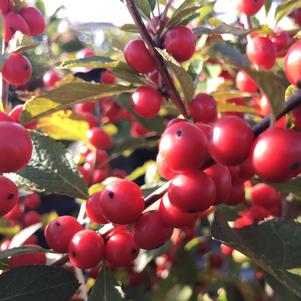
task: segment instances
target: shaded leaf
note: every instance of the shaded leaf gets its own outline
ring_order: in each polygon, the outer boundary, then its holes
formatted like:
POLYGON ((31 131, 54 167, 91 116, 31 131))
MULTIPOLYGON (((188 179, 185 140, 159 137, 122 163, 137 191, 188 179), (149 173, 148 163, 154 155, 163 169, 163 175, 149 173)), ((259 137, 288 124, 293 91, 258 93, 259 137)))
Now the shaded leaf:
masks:
POLYGON ((289 193, 300 194, 301 192, 301 177, 297 177, 293 179, 285 182, 279 183, 268 183, 268 185, 272 186, 276 189, 283 193, 289 193))
POLYGON ((135 24, 125 24, 119 28, 122 30, 128 32, 135 33, 139 33, 139 30, 135 24))
POLYGON ((57 68, 64 69, 68 69, 68 70, 79 67, 101 68, 112 68, 118 65, 118 61, 110 59, 109 57, 93 56, 89 57, 87 57, 79 59, 73 59, 71 60, 69 59, 62 62, 57 66, 57 68))
POLYGON ((282 3, 278 6, 277 7, 276 11, 275 16, 276 21, 279 22, 284 16, 288 15, 294 10, 300 7, 301 7, 301 1, 299 0, 293 0, 282 3))
POLYGON ((38 121, 37 128, 40 129, 54 139, 58 140, 79 141, 77 140, 87 141, 86 133, 89 129, 89 125, 86 120, 85 120, 80 116, 74 113, 70 109, 65 111, 60 111, 39 119, 38 121))
POLYGON ((286 270, 301 266, 301 258, 299 252, 301 245, 301 224, 295 221, 285 221, 269 220, 259 224, 238 229, 230 228, 222 213, 217 211, 211 227, 212 234, 214 238, 239 251, 251 259, 256 264, 279 281, 283 285, 296 295, 301 297, 301 289, 300 285, 301 277, 291 274, 286 270))
POLYGON ((194 86, 193 80, 188 72, 170 55, 164 50, 162 50, 158 48, 156 48, 156 49, 167 63, 172 70, 174 74, 180 85, 183 95, 184 98, 187 104, 188 103, 190 102, 194 94, 195 89, 194 86))
POLYGON ((155 1, 151 0, 134 0, 136 4, 137 7, 141 13, 145 18, 149 20, 150 18, 150 14, 154 7, 155 1))
POLYGON ((5 174, 19 186, 28 188, 39 191, 46 191, 50 193, 56 193, 78 198, 86 199, 88 195, 88 189, 82 177, 79 173, 75 164, 71 156, 63 145, 49 137, 32 131, 31 136, 33 144, 33 152, 31 160, 27 166, 22 170, 16 173, 5 174))
POLYGON ((25 103, 24 111, 22 113, 21 118, 21 122, 25 124, 35 119, 43 117, 63 109, 69 108, 74 104, 89 100, 98 100, 102 97, 109 96, 132 90, 132 88, 119 85, 99 84, 85 83, 87 82, 79 83, 69 83, 58 87, 50 91, 44 93, 31 99, 25 103))
POLYGON ((46 300, 67 301, 75 293, 78 287, 78 283, 72 273, 62 268, 47 266, 27 266, 23 267, 19 267, 8 271, 0 276, 0 301, 37 301, 46 300))
POLYGON ((267 16, 270 10, 272 4, 272 0, 266 0, 264 4, 265 12, 266 16, 267 16))
POLYGON ((35 48, 38 44, 34 38, 23 34, 22 32, 17 31, 9 42, 8 48, 6 50, 7 53, 18 52, 22 52, 32 48, 35 48))
POLYGON ((245 36, 252 31, 229 25, 225 23, 222 23, 222 24, 214 28, 210 28, 203 26, 198 27, 193 29, 194 34, 198 36, 205 34, 210 35, 233 34, 232 35, 241 37, 245 36))
POLYGON ((23 229, 17 234, 14 236, 10 243, 10 248, 13 248, 21 246, 26 240, 42 227, 42 223, 38 223, 31 225, 23 229))
POLYGON ((121 301, 125 300, 122 290, 120 286, 117 282, 112 272, 109 270, 104 266, 99 277, 98 277, 94 286, 89 296, 89 297, 88 301, 121 301))
POLYGON ((133 83, 141 84, 145 84, 148 82, 142 76, 128 65, 126 63, 120 62, 115 66, 117 67, 112 68, 112 74, 121 79, 128 82, 133 83))
POLYGON ((236 112, 254 114, 258 114, 257 110, 254 108, 245 106, 237 105, 229 103, 222 103, 220 102, 217 104, 218 112, 236 112))

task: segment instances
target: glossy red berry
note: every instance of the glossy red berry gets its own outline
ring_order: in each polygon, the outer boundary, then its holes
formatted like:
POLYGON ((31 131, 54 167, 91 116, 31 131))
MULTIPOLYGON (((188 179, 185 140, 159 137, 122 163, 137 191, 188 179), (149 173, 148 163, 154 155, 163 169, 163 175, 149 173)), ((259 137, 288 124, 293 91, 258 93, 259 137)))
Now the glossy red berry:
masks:
POLYGON ((86 205, 86 213, 89 218, 94 222, 100 224, 104 224, 108 223, 107 219, 104 216, 101 209, 100 200, 101 191, 100 191, 91 195, 88 199, 86 205))
POLYGON ((123 231, 119 233, 113 234, 107 241, 105 247, 105 258, 108 263, 115 268, 120 267, 125 267, 132 263, 138 255, 140 250, 131 233, 123 231))
POLYGON ((298 41, 292 45, 289 49, 286 55, 284 68, 286 75, 287 78, 292 84, 297 85, 301 80, 301 41, 298 41))
POLYGON ((200 122, 207 123, 212 122, 216 118, 217 112, 217 104, 215 99, 211 96, 205 93, 200 93, 196 95, 195 95, 192 100, 189 104, 189 109, 192 117, 195 122, 200 122))
POLYGON ((28 163, 31 158, 32 152, 32 142, 30 137, 28 133, 25 128, 18 124, 13 122, 0 122, 0 173, 9 172, 13 172, 22 169, 28 163))
POLYGON ((270 36, 270 39, 277 49, 278 55, 282 53, 281 52, 287 48, 291 41, 291 38, 289 34, 284 31, 280 30, 277 30, 271 38, 270 36))
POLYGON ((209 151, 213 158, 218 162, 224 165, 237 165, 241 163, 248 158, 250 151, 252 145, 254 140, 254 135, 252 129, 248 123, 242 119, 238 117, 234 116, 226 116, 214 123, 212 130, 212 136, 209 142, 209 151))
POLYGON ((146 136, 150 133, 149 129, 145 128, 142 124, 136 121, 132 123, 130 131, 131 136, 135 138, 144 137, 146 136))
POLYGON ((92 268, 100 262, 103 258, 105 245, 102 236, 96 232, 91 230, 83 230, 76 233, 72 238, 70 242, 69 247, 68 253, 71 263, 76 267, 83 269, 92 268))
POLYGON ((250 157, 242 163, 239 167, 239 176, 238 174, 239 179, 243 180, 247 180, 251 178, 255 175, 255 171, 253 165, 252 158, 250 157))
POLYGON ((3 28, 4 26, 3 39, 7 42, 9 42, 16 31, 19 31, 25 35, 30 35, 30 30, 28 25, 26 21, 20 14, 13 12, 9 12, 9 13, 3 16, 3 28))
POLYGON ((29 81, 32 75, 32 66, 28 58, 19 53, 13 53, 8 56, 8 57, 4 62, 3 66, 2 67, 2 74, 5 81, 10 84, 15 85, 20 85, 24 84, 29 81))
POLYGON ((274 207, 275 206, 280 206, 281 202, 281 195, 277 190, 272 187, 268 185, 263 183, 259 183, 252 187, 250 194, 250 198, 253 203, 253 204, 258 205, 266 209, 270 209, 274 207))
POLYGON ((45 20, 40 10, 35 7, 28 6, 21 9, 20 14, 25 20, 28 25, 30 31, 30 35, 34 36, 43 34, 45 30, 46 26, 45 20))
POLYGON ((86 162, 92 165, 92 166, 96 166, 100 165, 103 167, 108 164, 107 163, 109 158, 107 152, 101 149, 97 149, 94 153, 94 151, 89 153, 86 158, 86 162))
POLYGON ((191 227, 195 222, 198 217, 198 213, 190 213, 186 212, 171 204, 170 202, 167 194, 165 194, 162 198, 160 202, 159 211, 164 222, 169 226, 176 227, 176 228, 191 227))
POLYGON ((214 181, 216 190, 216 196, 214 204, 216 205, 221 203, 226 202, 226 201, 230 194, 232 189, 232 180, 231 175, 229 169, 225 166, 221 164, 218 163, 204 170, 204 174, 205 173, 214 181))
POLYGON ((269 38, 260 36, 255 36, 257 37, 252 37, 248 42, 247 44, 246 51, 247 56, 251 62, 251 63, 260 68, 267 69, 269 70, 273 67, 277 57, 277 50, 275 45, 271 42, 269 38))
POLYGON ((245 192, 244 185, 241 181, 235 180, 232 183, 232 188, 231 192, 229 196, 225 202, 228 205, 235 206, 239 204, 244 203, 245 199, 245 192))
POLYGON ((110 72, 112 71, 107 70, 101 73, 100 81, 101 83, 110 84, 114 84, 116 80, 116 77, 110 72))
POLYGON ((89 139, 89 143, 90 143, 97 148, 103 149, 107 149, 111 148, 112 144, 112 139, 110 135, 109 135, 103 130, 99 128, 95 127, 92 127, 86 134, 87 138, 89 139))
POLYGON ((240 12, 249 16, 255 15, 261 8, 263 5, 265 1, 263 0, 238 0, 238 9, 240 12))
POLYGON ((39 195, 36 193, 32 193, 27 195, 23 198, 23 202, 26 208, 29 209, 35 209, 39 207, 41 203, 41 199, 39 195))
POLYGON ((171 204, 187 212, 191 212, 204 211, 214 204, 216 196, 216 190, 214 182, 210 177, 203 172, 195 169, 193 170, 188 170, 182 173, 175 176, 172 180, 168 188, 168 196, 171 204))
POLYGON ((169 169, 176 171, 180 171, 192 168, 197 168, 202 167, 207 158, 208 154, 207 149, 208 143, 207 139, 201 130, 196 126, 187 122, 177 122, 166 129, 161 138, 159 146, 159 151, 166 164, 169 169))
POLYGON ((104 216, 106 218, 110 221, 117 224, 124 224, 133 223, 141 214, 144 208, 144 200, 142 191, 138 185, 131 181, 122 179, 119 179, 107 185, 105 189, 101 192, 100 199, 100 206, 104 216))
POLYGON ((188 27, 180 25, 168 30, 164 36, 163 45, 167 52, 173 56, 177 61, 182 62, 190 59, 194 55, 195 51, 195 37, 191 30, 188 27))
POLYGON ((252 156, 253 164, 256 174, 267 181, 274 182, 282 182, 290 179, 298 175, 301 171, 301 135, 293 130, 282 128, 273 128, 266 131, 259 136, 255 142, 252 152, 252 156))
POLYGON ((0 9, 2 13, 3 15, 4 13, 4 15, 13 10, 13 1, 11 0, 0 0, 0 9))
MULTIPOLYGON (((15 268, 21 266, 43 265, 47 264, 46 263, 46 254, 43 252, 28 252, 30 253, 25 253, 11 256, 9 263, 10 267, 11 268, 15 268)), ((40 247, 39 245, 28 244, 23 246, 34 248, 38 248, 40 247)))
POLYGON ((94 56, 95 54, 93 50, 86 48, 82 48, 84 49, 79 50, 76 55, 76 58, 79 59, 85 58, 88 57, 94 56))
POLYGON ((23 217, 23 223, 25 227, 28 227, 32 225, 40 222, 41 220, 41 216, 38 212, 31 210, 27 212, 26 212, 23 217))
POLYGON ((233 252, 233 248, 230 247, 224 244, 221 244, 220 247, 222 254, 226 256, 231 256, 233 252))
POLYGON ((150 54, 143 40, 131 40, 125 47, 124 52, 124 56, 126 61, 132 68, 141 73, 149 73, 155 70, 156 69, 156 65, 155 61, 151 55, 150 54))
POLYGON ((165 159, 159 152, 156 159, 157 168, 158 172, 163 179, 169 180, 173 178, 176 174, 173 170, 169 169, 167 165, 166 164, 165 159))
POLYGON ((153 211, 149 211, 140 216, 140 217, 135 224, 133 230, 134 238, 136 242, 139 247, 148 250, 157 248, 162 245, 169 240, 173 232, 173 227, 167 226, 164 222, 159 211, 153 211))
POLYGON ((157 90, 149 86, 141 86, 132 94, 131 99, 131 103, 135 112, 140 116, 146 119, 150 119, 154 117, 159 113, 163 100, 161 93, 157 90))
POLYGON ((5 112, 1 112, 0 110, 0 122, 4 121, 13 122, 13 119, 5 112))
POLYGON ((61 78, 53 69, 46 71, 43 76, 43 83, 45 87, 49 89, 53 88, 56 84, 58 82, 62 79, 61 78))
POLYGON ((4 216, 5 215, 15 207, 18 201, 19 197, 18 189, 14 182, 13 182, 9 179, 3 176, 0 176, 0 216, 4 216))
POLYGON ((48 245, 55 251, 61 253, 67 253, 69 244, 73 236, 78 232, 83 230, 83 228, 79 222, 75 218, 71 216, 60 216, 48 224, 45 229, 44 234, 48 245))
POLYGON ((238 72, 236 76, 236 86, 240 91, 248 93, 255 93, 257 90, 257 85, 251 77, 246 72, 241 70, 241 71, 238 72))

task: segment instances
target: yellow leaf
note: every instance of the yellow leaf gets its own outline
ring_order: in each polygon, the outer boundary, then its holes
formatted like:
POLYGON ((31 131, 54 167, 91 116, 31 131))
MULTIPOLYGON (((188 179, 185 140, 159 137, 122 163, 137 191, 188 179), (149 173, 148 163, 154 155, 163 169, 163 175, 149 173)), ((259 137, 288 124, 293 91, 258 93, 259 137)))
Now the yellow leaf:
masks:
POLYGON ((78 140, 87 141, 86 133, 89 129, 89 125, 84 119, 79 116, 75 114, 70 110, 65 111, 59 111, 48 116, 43 118, 39 119, 38 123, 37 128, 43 130, 43 132, 47 133, 51 138, 59 140, 78 141, 78 140))

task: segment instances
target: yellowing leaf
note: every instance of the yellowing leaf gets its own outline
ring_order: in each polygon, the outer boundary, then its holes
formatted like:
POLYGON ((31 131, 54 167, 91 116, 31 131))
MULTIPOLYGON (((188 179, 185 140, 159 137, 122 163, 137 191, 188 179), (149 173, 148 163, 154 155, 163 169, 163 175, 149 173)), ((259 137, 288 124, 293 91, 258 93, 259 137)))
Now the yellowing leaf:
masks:
POLYGON ((79 116, 75 114, 70 110, 65 111, 59 111, 43 118, 39 119, 37 127, 54 139, 59 140, 77 141, 79 140, 86 141, 86 133, 89 129, 89 125, 84 119, 79 116))

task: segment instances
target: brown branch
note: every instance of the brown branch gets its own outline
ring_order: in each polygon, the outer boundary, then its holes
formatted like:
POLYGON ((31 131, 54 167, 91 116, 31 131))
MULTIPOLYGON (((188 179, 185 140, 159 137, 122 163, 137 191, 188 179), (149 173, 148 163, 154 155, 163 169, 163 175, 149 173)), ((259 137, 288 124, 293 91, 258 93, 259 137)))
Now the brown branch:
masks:
MULTIPOLYGON (((2 74, 1 76, 1 103, 2 101, 4 111, 6 110, 8 106, 8 102, 9 86, 3 78, 2 74)), ((4 39, 3 38, 2 44, 2 48, 1 52, 2 56, 4 54, 6 49, 8 45, 8 43, 4 41, 4 39)))
POLYGON ((131 15, 135 23, 138 28, 141 35, 157 65, 158 70, 162 78, 163 83, 166 90, 171 100, 177 107, 180 113, 187 119, 188 116, 186 109, 182 101, 180 96, 173 83, 171 77, 165 64, 163 59, 157 51, 156 47, 160 45, 156 45, 148 32, 142 20, 138 10, 133 0, 125 0, 127 8, 131 15))

